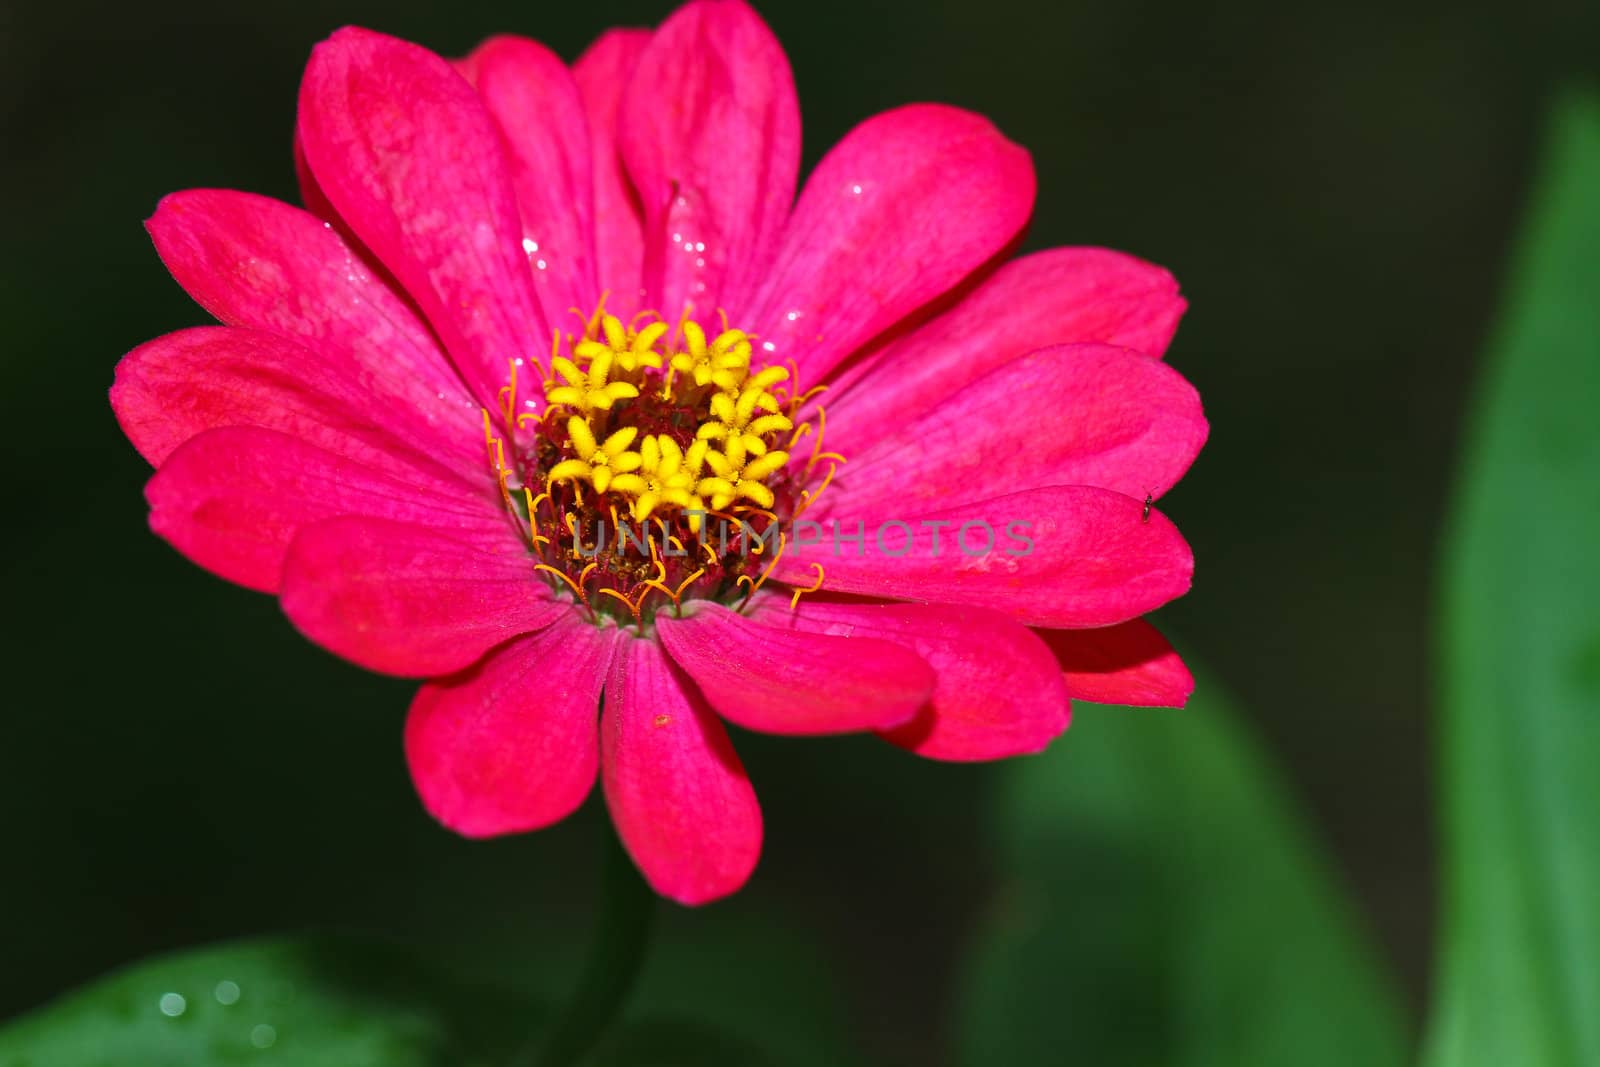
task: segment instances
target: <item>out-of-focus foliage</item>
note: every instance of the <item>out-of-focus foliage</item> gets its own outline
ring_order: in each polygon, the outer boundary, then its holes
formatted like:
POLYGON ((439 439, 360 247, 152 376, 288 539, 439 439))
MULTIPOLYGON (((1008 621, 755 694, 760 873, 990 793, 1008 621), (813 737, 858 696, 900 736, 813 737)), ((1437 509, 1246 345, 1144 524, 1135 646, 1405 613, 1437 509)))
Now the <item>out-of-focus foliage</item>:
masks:
POLYGON ((1580 1067, 1600 1063, 1600 96, 1569 96, 1556 110, 1545 169, 1517 261, 1500 334, 1491 351, 1468 444, 1443 570, 1441 708, 1446 895, 1439 996, 1427 1061, 1436 1067, 1580 1067))
POLYGON ((0 1067, 228 1067, 235 1064, 300 1067, 477 1067, 502 1064, 541 1019, 541 1013, 504 995, 471 989, 420 968, 404 954, 389 947, 340 939, 286 938, 231 943, 147 961, 74 992, 0 1032, 0 1067))
POLYGON ((1285 790, 1238 728, 1214 681, 1202 677, 1188 709, 1173 712, 1080 705, 1067 736, 1044 755, 1015 764, 995 812, 995 831, 1002 844, 1000 891, 966 983, 963 1065, 1115 1063, 1122 1067, 1350 1067, 1395 1067, 1407 1059, 1407 1046, 1389 979, 1380 971, 1285 790))
POLYGON ((634 1063, 626 1054, 637 1048, 650 1054, 637 1062, 672 1067, 699 1063, 747 1067, 853 1067, 861 1061, 853 1050, 841 977, 811 943, 770 915, 735 915, 691 933, 670 933, 652 946, 625 1013, 632 1026, 605 1047, 617 1049, 615 1062, 634 1063), (725 1049, 723 1057, 708 1055, 706 1049, 725 1049))
MULTIPOLYGON (((517 1067, 538 1062, 554 1013, 503 991, 504 986, 473 983, 419 965, 409 954, 386 944, 332 937, 290 937, 234 942, 152 959, 98 981, 0 1029, 0 1067, 228 1067, 235 1064, 299 1067, 517 1067)), ((800 1067, 853 1064, 837 1000, 837 984, 806 949, 777 932, 756 929, 739 939, 657 944, 623 1019, 611 1026, 583 1062, 590 1067, 800 1067)), ((569 964, 541 977, 551 985, 571 984, 575 970, 569 964)), ((529 973, 551 970, 537 960, 524 962, 529 973)))

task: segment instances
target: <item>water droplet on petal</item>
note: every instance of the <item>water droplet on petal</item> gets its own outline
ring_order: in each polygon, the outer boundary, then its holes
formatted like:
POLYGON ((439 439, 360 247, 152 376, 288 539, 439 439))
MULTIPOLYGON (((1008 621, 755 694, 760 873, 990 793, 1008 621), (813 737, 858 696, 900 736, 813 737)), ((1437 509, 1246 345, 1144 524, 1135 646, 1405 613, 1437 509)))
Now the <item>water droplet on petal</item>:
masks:
POLYGON ((535 240, 525 237, 522 242, 523 247, 525 252, 530 254, 538 251, 539 246, 535 240))
POLYGON ((158 1003, 159 1009, 164 1015, 174 1018, 181 1016, 186 1010, 187 1005, 186 1000, 182 995, 175 992, 170 992, 162 995, 158 1003))
POLYGON ((860 196, 862 192, 862 186, 859 184, 853 184, 851 187, 852 194, 860 196))

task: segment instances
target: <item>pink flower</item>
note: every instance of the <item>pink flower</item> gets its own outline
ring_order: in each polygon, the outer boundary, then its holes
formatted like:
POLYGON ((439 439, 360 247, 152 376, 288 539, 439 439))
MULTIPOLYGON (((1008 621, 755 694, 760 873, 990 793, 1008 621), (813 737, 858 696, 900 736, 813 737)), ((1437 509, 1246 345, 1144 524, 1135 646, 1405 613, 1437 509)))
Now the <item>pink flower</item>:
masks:
POLYGON ((695 0, 654 32, 612 30, 570 68, 534 41, 500 36, 455 65, 418 46, 360 29, 343 29, 314 50, 301 87, 296 149, 307 211, 239 191, 193 190, 166 197, 147 226, 178 283, 225 325, 177 331, 136 348, 119 363, 111 401, 130 440, 157 469, 147 488, 153 530, 213 574, 278 596, 289 619, 314 642, 369 669, 425 679, 405 726, 405 750, 422 802, 444 825, 472 837, 531 830, 566 817, 599 779, 624 846, 658 892, 691 905, 728 894, 746 882, 761 850, 761 812, 721 720, 779 735, 869 731, 931 759, 984 760, 1041 750, 1067 726, 1071 699, 1181 706, 1193 685, 1180 659, 1140 616, 1188 590, 1193 556, 1151 500, 1185 473, 1208 433, 1195 390, 1160 360, 1185 305, 1167 272, 1113 251, 1065 247, 998 264, 1029 219, 1035 187, 1030 158, 982 117, 947 106, 914 104, 867 119, 826 155, 795 200, 801 141, 797 102, 785 55, 765 24, 738 0, 695 0))

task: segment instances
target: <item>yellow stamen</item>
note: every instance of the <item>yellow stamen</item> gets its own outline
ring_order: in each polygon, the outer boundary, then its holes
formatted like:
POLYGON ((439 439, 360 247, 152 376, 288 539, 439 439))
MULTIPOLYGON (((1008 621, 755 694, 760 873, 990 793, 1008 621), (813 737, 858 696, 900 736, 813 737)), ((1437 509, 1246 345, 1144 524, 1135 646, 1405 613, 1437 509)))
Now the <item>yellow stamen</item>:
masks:
POLYGON ((604 349, 590 360, 587 370, 580 369, 573 361, 562 356, 552 359, 552 368, 566 384, 547 388, 546 397, 550 404, 560 404, 585 414, 610 410, 619 400, 630 399, 639 396, 638 388, 630 382, 609 380, 616 355, 609 349, 604 349))
POLYGON ((588 601, 580 585, 564 572, 547 564, 539 563, 534 565, 534 569, 551 573, 567 585, 583 604, 587 605, 588 601))
POLYGON ((523 490, 527 511, 530 539, 535 548, 546 546, 550 544, 550 540, 538 531, 537 510, 539 502, 550 499, 547 493, 542 493, 535 497, 531 487, 524 485, 523 490))
POLYGON ((508 358, 509 372, 509 384, 501 388, 497 394, 502 406, 506 426, 512 425, 515 420, 515 412, 514 408, 517 382, 517 360, 508 358))
POLYGON ((530 548, 594 613, 599 602, 624 606, 599 609, 642 627, 662 604, 648 599, 658 593, 677 610, 696 583, 710 597, 743 592, 742 606, 771 576, 788 548, 785 524, 811 504, 834 476, 840 457, 822 450, 826 413, 799 421, 801 405, 821 390, 800 391, 795 367, 753 364, 756 337, 732 326, 719 308, 720 331, 709 337, 686 305, 675 323, 653 310, 642 310, 626 321, 606 310, 604 296, 590 314, 573 308, 580 325, 574 337, 555 329, 541 409, 517 415, 519 373, 515 363, 499 399, 506 421, 519 435, 496 437, 493 421, 485 412, 485 445, 506 500, 513 486, 521 490, 515 517, 526 522, 530 548), (648 529, 649 569, 628 556, 638 531, 622 532, 629 519, 648 529), (702 529, 709 515, 725 524, 713 548, 702 529), (811 446, 804 465, 793 461, 794 451, 809 434, 811 446), (728 551, 728 529, 743 529, 737 551, 728 551), (834 461, 824 478, 812 474, 822 459, 834 461), (618 532, 614 541, 605 538, 604 517, 618 532), (701 550, 687 547, 692 536, 701 550))
POLYGON ((638 435, 637 427, 626 426, 609 435, 604 442, 597 443, 589 424, 582 417, 572 416, 568 422, 568 433, 571 446, 578 453, 578 457, 561 461, 548 471, 546 477, 547 485, 565 481, 588 481, 597 492, 604 493, 615 477, 637 469, 643 461, 640 454, 626 450, 638 435))
POLYGON ((680 583, 675 592, 675 596, 680 598, 687 587, 706 573, 706 568, 701 567, 689 575, 680 583))
POLYGON ((837 468, 837 464, 830 463, 830 467, 821 484, 813 490, 809 488, 801 492, 795 512, 796 517, 802 515, 831 483, 837 468))
POLYGON ((707 452, 704 459, 713 472, 713 476, 701 479, 696 489, 699 494, 710 499, 713 509, 721 511, 726 508, 736 499, 748 499, 763 508, 771 508, 775 502, 775 495, 764 483, 765 479, 788 463, 788 452, 774 451, 752 458, 747 455, 742 439, 733 437, 727 441, 722 452, 707 452))
POLYGON ((749 335, 739 330, 727 329, 724 316, 724 330, 708 344, 704 331, 693 320, 685 320, 679 329, 686 349, 674 355, 669 362, 672 370, 689 378, 697 387, 704 388, 712 384, 725 391, 737 392, 748 373, 752 352, 749 335))
POLYGON ((636 625, 642 625, 641 608, 643 597, 636 603, 622 593, 610 587, 598 589, 596 594, 615 598, 627 607, 636 625))
POLYGON ((806 594, 818 592, 822 588, 825 578, 824 568, 818 562, 814 562, 810 565, 816 569, 816 579, 813 585, 809 587, 795 587, 790 602, 791 611, 796 610, 801 596, 806 594))
POLYGON ((752 581, 748 575, 740 575, 736 581, 736 585, 742 585, 748 582, 748 588, 744 598, 738 606, 741 611, 750 599, 762 586, 771 574, 783 556, 786 549, 787 539, 786 534, 780 530, 779 537, 779 547, 768 564, 763 570, 758 578, 752 581))
POLYGON ((509 510, 514 510, 507 481, 511 473, 505 464, 502 440, 492 433, 492 419, 487 408, 482 409, 486 448, 492 466, 495 472, 498 489, 501 494, 504 506, 509 510))

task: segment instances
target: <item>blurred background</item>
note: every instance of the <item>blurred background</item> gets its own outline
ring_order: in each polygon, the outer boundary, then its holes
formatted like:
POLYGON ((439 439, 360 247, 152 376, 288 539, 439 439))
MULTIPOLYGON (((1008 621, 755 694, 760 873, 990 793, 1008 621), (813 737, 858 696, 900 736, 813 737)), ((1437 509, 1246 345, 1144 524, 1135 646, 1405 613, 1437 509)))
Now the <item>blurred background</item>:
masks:
MULTIPOLYGON (((758 4, 789 52, 802 100, 808 165, 860 118, 902 102, 939 99, 981 111, 1035 155, 1040 196, 1027 247, 1097 243, 1169 266, 1192 304, 1168 358, 1200 388, 1214 429, 1197 466, 1163 504, 1196 549, 1196 588, 1156 620, 1229 687, 1315 825, 1414 1013, 1424 1003, 1435 916, 1427 686, 1434 554, 1461 418, 1533 167, 1542 108, 1555 84, 1595 70, 1600 10, 1579 0, 1497 5, 1285 5, 1254 0, 1218 9, 1167 0, 890 4, 858 0, 758 4)), ((149 471, 120 434, 105 398, 116 359, 146 338, 207 319, 165 274, 140 225, 165 192, 224 185, 297 200, 289 150, 297 81, 311 45, 342 23, 365 24, 458 55, 497 31, 535 35, 571 59, 607 25, 658 23, 672 5, 631 1, 562 5, 384 0, 225 5, 170 1, 158 4, 10 3, 0 10, 0 97, 4 134, 0 438, 6 465, 7 712, 0 750, 0 831, 7 839, 0 1019, 138 956, 212 939, 313 926, 392 933, 557 996, 569 985, 596 887, 598 804, 551 831, 489 843, 461 842, 431 823, 413 796, 401 758, 400 728, 411 685, 366 675, 301 641, 268 598, 230 587, 189 564, 147 531, 141 489, 149 471)), ((996 894, 988 813, 999 768, 930 765, 867 739, 784 741, 737 737, 767 814, 767 849, 751 887, 728 903, 695 913, 668 907, 662 937, 693 948, 698 973, 645 977, 686 1000, 733 996, 751 944, 783 942, 798 994, 837 998, 840 1024, 882 1063, 941 1063, 952 977, 996 894)))

